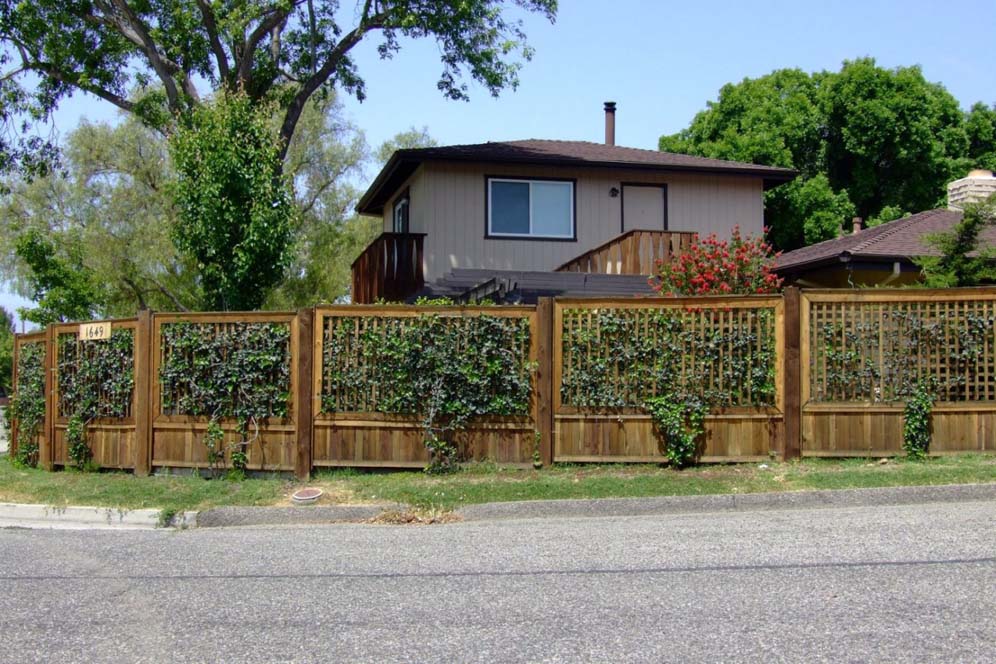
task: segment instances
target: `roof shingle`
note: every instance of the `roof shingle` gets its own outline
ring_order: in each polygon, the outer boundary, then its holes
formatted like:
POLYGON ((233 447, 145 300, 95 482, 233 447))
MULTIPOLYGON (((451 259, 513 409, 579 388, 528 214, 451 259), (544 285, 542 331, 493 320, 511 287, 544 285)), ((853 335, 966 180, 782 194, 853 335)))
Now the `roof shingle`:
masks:
MULTIPOLYGON (((783 254, 776 261, 775 269, 780 272, 792 272, 801 268, 843 259, 911 259, 915 257, 940 255, 938 250, 926 241, 927 236, 951 230, 962 218, 962 211, 943 209, 934 209, 893 221, 852 234, 818 243, 783 254)), ((996 247, 996 227, 986 227, 980 235, 980 243, 996 247)))

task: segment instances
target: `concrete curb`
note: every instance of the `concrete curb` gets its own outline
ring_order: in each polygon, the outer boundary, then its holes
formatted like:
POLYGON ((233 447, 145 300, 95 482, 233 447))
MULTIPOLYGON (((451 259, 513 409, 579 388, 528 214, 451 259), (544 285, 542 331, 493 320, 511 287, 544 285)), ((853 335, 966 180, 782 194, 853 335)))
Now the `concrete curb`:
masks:
MULTIPOLYGON (((464 521, 475 521, 556 518, 610 517, 747 511, 769 511, 818 508, 863 507, 953 502, 996 501, 996 484, 979 484, 901 487, 772 493, 634 498, 529 501, 469 505, 454 511, 464 521)), ((347 506, 325 505, 277 507, 220 507, 198 512, 185 512, 175 515, 168 526, 173 528, 290 525, 314 525, 368 521, 387 511, 409 511, 409 506, 399 504, 347 506)), ((8 527, 63 529, 152 529, 160 527, 160 509, 125 510, 93 507, 62 507, 0 503, 0 528, 8 527)))
MULTIPOLYGON (((130 510, 101 507, 87 507, 77 506, 63 507, 29 504, 0 503, 0 528, 81 529, 152 529, 162 527, 160 520, 161 509, 142 509, 130 510)), ((195 512, 184 512, 173 516, 168 527, 184 528, 194 526, 195 512)))
POLYGON ((196 527, 213 527, 322 524, 365 521, 373 518, 388 510, 404 511, 408 509, 405 505, 360 505, 354 506, 313 505, 309 506, 265 507, 223 507, 209 509, 196 514, 196 527))
POLYGON ((996 501, 996 484, 981 484, 927 486, 742 494, 577 500, 528 501, 469 505, 456 511, 465 521, 546 518, 608 517, 742 511, 755 511, 899 505, 942 502, 996 501))

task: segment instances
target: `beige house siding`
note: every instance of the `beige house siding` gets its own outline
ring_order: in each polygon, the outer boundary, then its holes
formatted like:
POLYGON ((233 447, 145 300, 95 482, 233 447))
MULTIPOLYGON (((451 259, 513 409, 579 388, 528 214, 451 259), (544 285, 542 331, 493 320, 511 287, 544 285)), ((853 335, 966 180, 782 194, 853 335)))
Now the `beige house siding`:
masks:
MULTIPOLYGON (((728 236, 737 223, 745 234, 759 235, 763 226, 763 191, 761 178, 709 174, 655 173, 640 170, 519 166, 511 165, 430 162, 422 165, 397 194, 409 187, 411 197, 410 230, 426 234, 424 249, 425 278, 433 281, 454 268, 482 268, 528 270, 549 270, 619 235, 621 227, 621 198, 609 196, 611 187, 621 188, 623 183, 668 184, 668 229, 728 236), (576 241, 557 241, 506 239, 485 239, 485 175, 576 179, 576 241)), ((385 230, 392 230, 393 198, 384 210, 385 230)))

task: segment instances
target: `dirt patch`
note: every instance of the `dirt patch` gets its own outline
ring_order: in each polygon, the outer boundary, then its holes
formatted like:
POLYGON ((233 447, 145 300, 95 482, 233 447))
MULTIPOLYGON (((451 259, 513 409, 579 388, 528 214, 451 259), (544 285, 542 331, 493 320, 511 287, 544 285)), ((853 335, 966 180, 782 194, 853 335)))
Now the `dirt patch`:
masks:
POLYGON ((431 525, 452 523, 462 521, 462 517, 450 511, 434 510, 407 510, 403 511, 393 510, 388 510, 367 521, 367 523, 383 525, 431 525))

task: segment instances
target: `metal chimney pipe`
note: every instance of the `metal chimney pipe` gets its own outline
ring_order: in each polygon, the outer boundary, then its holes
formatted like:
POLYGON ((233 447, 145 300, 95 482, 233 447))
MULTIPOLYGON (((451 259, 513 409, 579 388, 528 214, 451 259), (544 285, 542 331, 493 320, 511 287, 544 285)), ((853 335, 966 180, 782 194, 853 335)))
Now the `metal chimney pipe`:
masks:
POLYGON ((604 101, 605 121, 605 144, 609 146, 615 146, 615 117, 616 103, 612 101, 604 101))

